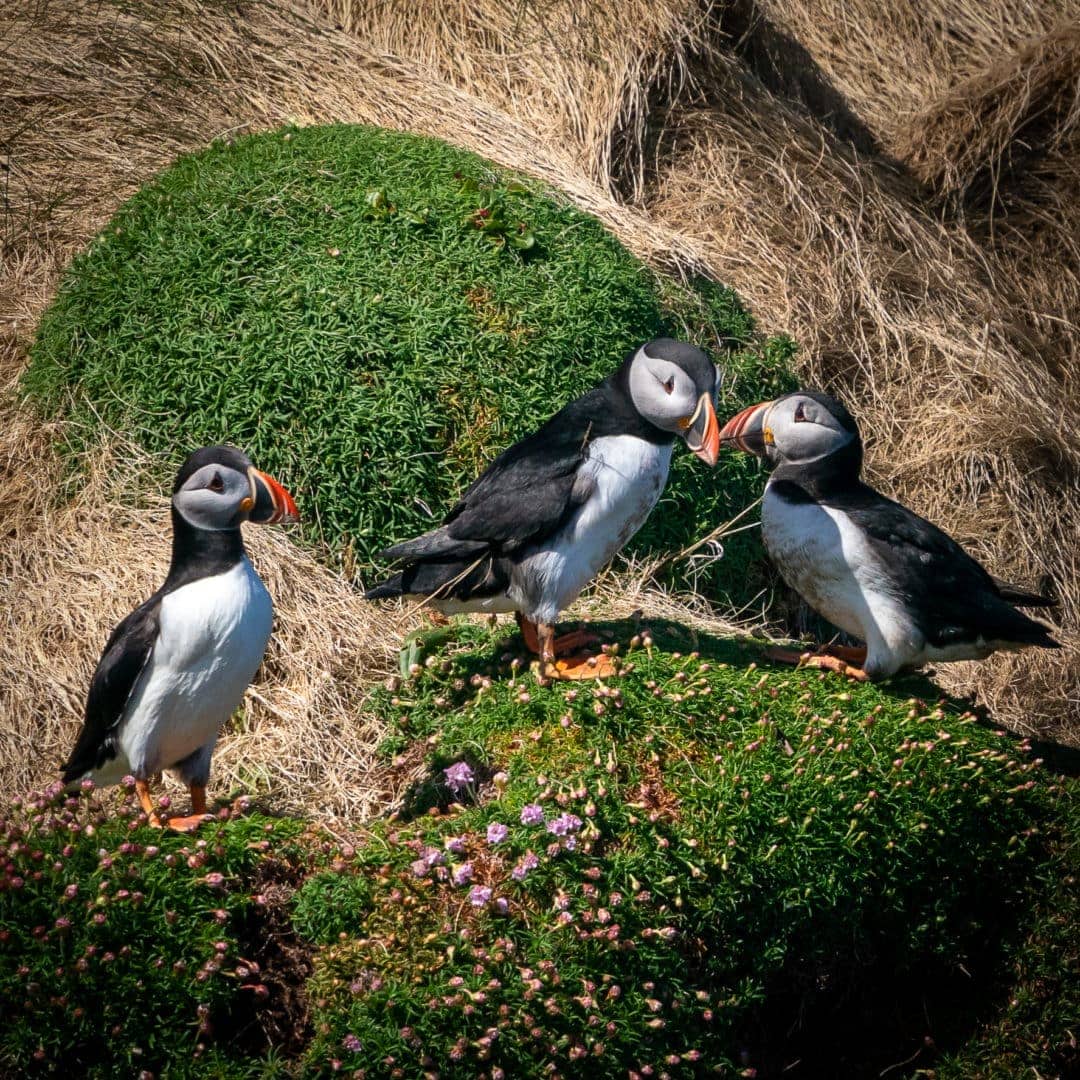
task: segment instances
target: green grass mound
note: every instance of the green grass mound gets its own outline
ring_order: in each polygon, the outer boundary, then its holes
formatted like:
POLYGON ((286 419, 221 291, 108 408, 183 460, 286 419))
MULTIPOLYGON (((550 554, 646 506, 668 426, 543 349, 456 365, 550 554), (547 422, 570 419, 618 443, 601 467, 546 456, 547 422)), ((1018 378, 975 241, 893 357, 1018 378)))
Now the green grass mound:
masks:
MULTIPOLYGON (((340 125, 254 135, 181 159, 128 202, 70 270, 38 333, 24 386, 50 410, 66 409, 91 432, 106 425, 167 456, 166 472, 195 445, 227 440, 247 448, 257 463, 298 491, 310 534, 322 536, 365 576, 377 549, 430 527, 489 459, 613 370, 630 348, 665 333, 717 349, 726 371, 722 412, 786 388, 790 341, 755 341, 750 319, 731 292, 706 281, 688 287, 654 275, 601 225, 553 190, 436 140, 369 127, 340 125)), ((731 454, 713 471, 680 452, 666 503, 642 533, 638 550, 677 550, 751 500, 753 465, 731 454)), ((735 557, 721 571, 733 582, 746 571, 735 557)))
POLYGON ((899 1059, 898 1013, 922 1035, 920 1010, 932 999, 955 1018, 958 1000, 978 996, 963 968, 984 976, 1020 914, 1033 869, 1043 857, 1038 830, 1060 793, 1016 743, 957 709, 908 695, 933 689, 915 679, 899 691, 849 685, 836 677, 756 667, 757 649, 692 635, 672 625, 660 651, 645 638, 626 656, 626 677, 607 686, 562 684, 540 689, 527 673, 508 680, 484 638, 481 649, 430 666, 386 702, 402 729, 394 749, 408 767, 427 754, 431 779, 416 786, 401 815, 359 857, 355 880, 315 877, 299 894, 298 925, 326 944, 313 980, 317 1033, 307 1060, 330 1074, 335 1059, 350 1067, 393 1059, 408 1076, 436 1066, 440 1076, 625 1076, 778 1075, 792 1060, 817 1058, 818 1075, 873 1075, 899 1059), (801 1017, 807 1039, 793 1050, 801 1017))
POLYGON ((1077 994, 1066 969, 1078 959, 1067 919, 1077 909, 1075 785, 1047 774, 1025 746, 947 703, 919 700, 928 685, 914 680, 895 689, 850 686, 833 676, 755 666, 755 649, 660 626, 632 641, 617 682, 542 687, 483 630, 463 626, 456 654, 436 658, 378 703, 399 729, 385 750, 413 783, 400 813, 376 824, 355 848, 255 815, 210 824, 196 839, 154 833, 130 816, 103 818, 92 800, 39 799, 8 814, 0 829, 7 860, 0 874, 0 1001, 10 1004, 0 1038, 0 1064, 24 1074, 61 1068, 103 1077, 139 1067, 164 1076, 554 1077, 871 1076, 911 1056, 914 1069, 941 1060, 946 1075, 978 1075, 1013 1031, 1012 1064, 1050 1072, 1066 1046, 1077 994), (990 1024, 965 1058, 962 1043, 984 1020, 990 1024), (1002 1027, 992 1020, 1009 1001, 1002 1027))
POLYGON ((263 1056, 267 1043, 253 1017, 275 986, 273 920, 263 894, 273 890, 278 869, 297 860, 303 824, 255 815, 205 829, 197 840, 136 825, 137 809, 130 798, 122 805, 55 793, 16 801, 0 824, 0 837, 7 859, 0 886, 0 1076, 51 1075, 61 1067, 78 1076, 110 1077, 154 1074, 169 1062, 171 1076, 241 1076, 253 1055, 263 1056), (216 1040, 219 1027, 230 1032, 230 1039, 216 1040))

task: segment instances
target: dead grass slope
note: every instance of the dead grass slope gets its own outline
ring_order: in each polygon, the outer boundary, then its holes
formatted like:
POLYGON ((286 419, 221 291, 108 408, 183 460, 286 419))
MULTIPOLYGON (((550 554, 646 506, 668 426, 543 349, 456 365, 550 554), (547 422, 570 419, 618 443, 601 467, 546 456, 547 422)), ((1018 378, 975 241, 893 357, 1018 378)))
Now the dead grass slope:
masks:
POLYGON ((919 3, 866 0, 755 0, 758 18, 769 21, 799 43, 823 74, 888 149, 892 152, 912 119, 972 75, 990 70, 1004 54, 1069 22, 1075 25, 1080 8, 1076 0, 925 0, 919 3))
MULTIPOLYGON (((1061 597, 1063 625, 1076 628, 1078 616, 1076 535, 1080 525, 1080 447, 1059 422, 1068 399, 1063 385, 1043 360, 1033 328, 1022 319, 1022 299, 989 284, 979 252, 910 205, 879 170, 830 151, 828 139, 728 68, 724 104, 683 110, 669 119, 664 157, 672 164, 659 172, 650 206, 664 220, 699 237, 715 270, 740 291, 761 317, 788 327, 802 345, 805 379, 833 389, 854 405, 867 438, 870 472, 881 487, 944 526, 999 574, 1026 582, 1053 581, 1061 597)), ((1054 657, 999 657, 986 664, 942 667, 940 680, 955 691, 974 691, 1018 725, 1066 733, 1075 715, 1080 674, 1073 630, 1065 630, 1073 647, 1054 657)))
POLYGON ((789 330, 800 342, 803 377, 834 389, 854 406, 868 435, 871 473, 882 486, 955 534, 998 574, 1028 583, 1051 583, 1063 602, 1059 614, 1068 648, 1056 657, 1013 657, 943 669, 942 679, 956 691, 978 693, 1004 720, 1028 730, 1080 738, 1080 583, 1074 538, 1080 525, 1080 439, 1069 421, 1080 405, 1073 369, 1076 350, 1075 229, 1070 231, 1071 189, 1080 157, 1073 149, 1073 32, 1061 27, 1077 6, 1068 0, 1033 7, 1003 0, 980 6, 960 0, 918 6, 803 0, 698 4, 699 18, 677 1, 631 12, 615 26, 608 7, 567 1, 516 6, 493 1, 454 7, 447 20, 391 18, 372 0, 316 0, 331 4, 342 24, 394 53, 427 63, 454 79, 482 78, 485 89, 548 133, 566 132, 540 106, 555 85, 578 101, 601 101, 607 122, 635 125, 623 159, 600 153, 621 139, 603 126, 575 131, 575 156, 587 168, 602 163, 614 188, 630 194, 657 221, 699 242, 711 273, 740 289, 767 330, 789 330), (963 219, 945 210, 946 183, 1000 173, 1003 161, 1028 179, 1022 214, 1043 226, 1038 236, 1021 222, 1015 197, 1010 245, 985 210, 963 219), (644 113, 629 56, 649 55, 670 47, 678 92, 653 81, 644 113), (1038 130, 1042 144, 1021 163, 1018 148, 1038 130), (545 33, 561 47, 536 50, 545 33), (656 33, 651 52, 637 28, 656 33), (1029 175, 1034 160, 1046 164, 1036 180, 1029 175), (624 59, 597 67, 597 54, 624 59), (912 147, 922 138, 925 168, 912 147), (927 109, 945 114, 936 126, 927 109))

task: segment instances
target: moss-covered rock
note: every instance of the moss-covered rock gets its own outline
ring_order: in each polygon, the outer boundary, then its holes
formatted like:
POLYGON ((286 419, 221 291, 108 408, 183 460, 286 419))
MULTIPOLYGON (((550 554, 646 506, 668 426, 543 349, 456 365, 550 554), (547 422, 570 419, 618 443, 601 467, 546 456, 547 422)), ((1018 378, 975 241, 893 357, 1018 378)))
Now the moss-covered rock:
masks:
POLYGON ((793 1075, 871 1076, 919 1051, 918 1066, 933 1064, 932 1035, 950 1076, 975 1075, 1004 1051, 1012 1065, 1050 1075, 1067 1050, 1076 997, 1074 937, 1066 920, 1075 912, 1076 784, 1048 774, 1023 742, 983 724, 915 679, 890 687, 852 686, 833 675, 764 667, 755 647, 655 625, 651 635, 625 625, 610 628, 626 645, 624 676, 607 684, 538 686, 514 647, 474 627, 459 627, 460 642, 375 704, 395 727, 386 747, 409 793, 394 818, 368 823, 351 844, 298 823, 248 815, 208 824, 193 838, 148 830, 131 800, 42 796, 0 814, 0 1074, 213 1076, 572 1077, 793 1075), (1000 1002, 1011 1001, 1000 1028, 990 1028, 966 1055, 956 1047, 1000 1002))
POLYGON ((758 649, 670 628, 636 640, 617 682, 540 687, 523 668, 509 668, 491 642, 430 667, 382 702, 401 730, 393 747, 408 770, 426 756, 430 772, 410 793, 398 821, 379 828, 353 870, 363 881, 344 904, 341 878, 311 880, 299 894, 298 925, 325 944, 312 984, 319 1008, 308 1067, 329 1074, 335 1059, 352 1068, 391 1058, 410 1076, 436 1062, 440 1076, 648 1076, 738 1075, 744 1066, 779 1075, 799 1016, 829 1015, 834 1046, 819 1064, 847 1076, 887 1067, 905 1045, 894 1027, 897 1013, 947 986, 951 1018, 974 1007, 970 979, 957 977, 957 964, 991 970, 1043 850, 1035 827, 1046 820, 1060 790, 1014 741, 949 703, 920 697, 933 688, 917 679, 890 689, 851 685, 834 676, 757 666, 758 649))
MULTIPOLYGON (((257 134, 183 158, 130 200, 73 266, 39 330, 25 386, 49 408, 68 407, 93 430, 105 424, 164 454, 163 481, 184 448, 228 439, 299 491, 311 534, 320 533, 362 574, 379 548, 429 527, 486 461, 614 369, 628 350, 662 333, 685 337, 711 348, 727 370, 722 411, 786 386, 790 342, 754 340, 751 321, 731 292, 705 281, 689 287, 651 273, 600 224, 557 192, 439 141, 370 127, 342 125, 257 134)), ((637 543, 640 550, 677 550, 750 500, 752 465, 731 455, 712 473, 684 453, 677 455, 668 497, 637 543)), ((735 557, 721 571, 733 582, 746 571, 735 557)))

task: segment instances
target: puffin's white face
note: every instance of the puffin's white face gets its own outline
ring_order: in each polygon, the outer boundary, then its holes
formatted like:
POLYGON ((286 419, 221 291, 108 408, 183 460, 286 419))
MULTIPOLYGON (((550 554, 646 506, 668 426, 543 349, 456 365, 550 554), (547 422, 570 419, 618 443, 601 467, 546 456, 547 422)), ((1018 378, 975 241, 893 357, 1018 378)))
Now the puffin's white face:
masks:
POLYGON ((770 402, 765 402, 744 410, 728 421, 720 433, 720 440, 740 450, 765 457, 774 465, 786 463, 805 464, 827 457, 859 437, 853 418, 838 401, 824 394, 797 392, 770 402))
POLYGON ((177 510, 188 523, 196 528, 213 531, 236 530, 245 521, 263 524, 285 523, 299 520, 296 505, 289 493, 273 478, 255 469, 244 455, 229 447, 202 449, 190 457, 181 470, 172 500, 177 510))
POLYGON ((857 434, 853 431, 847 430, 831 412, 815 399, 801 394, 795 394, 776 400, 765 419, 763 431, 767 454, 774 463, 789 462, 797 464, 813 461, 833 453, 849 443, 857 434))
POLYGON ((719 427, 715 412, 717 369, 699 350, 684 343, 660 339, 642 346, 635 355, 629 369, 629 389, 634 406, 643 417, 660 429, 680 435, 692 451, 713 466, 716 462, 719 448, 719 427))
POLYGON ((208 464, 197 470, 173 496, 173 503, 188 523, 198 528, 215 531, 238 529, 256 503, 252 483, 248 475, 222 464, 208 464))

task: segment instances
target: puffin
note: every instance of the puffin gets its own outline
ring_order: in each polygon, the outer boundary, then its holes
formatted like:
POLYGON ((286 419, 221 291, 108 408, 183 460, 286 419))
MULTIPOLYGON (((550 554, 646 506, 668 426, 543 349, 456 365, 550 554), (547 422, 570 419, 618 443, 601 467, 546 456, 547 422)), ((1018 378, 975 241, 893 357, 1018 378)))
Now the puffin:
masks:
POLYGON ((62 770, 63 783, 72 787, 89 778, 99 785, 113 785, 130 773, 142 808, 153 826, 191 832, 207 814, 206 787, 218 732, 239 704, 261 661, 271 633, 273 609, 269 593, 247 557, 241 533, 242 523, 279 524, 300 520, 294 498, 275 479, 256 469, 246 454, 230 446, 211 446, 198 449, 185 460, 176 477, 171 498, 172 556, 163 586, 119 623, 109 637, 89 686, 82 730, 62 770), (191 815, 162 818, 151 801, 150 779, 165 769, 172 770, 190 788, 191 815))
POLYGON ((999 650, 1013 651, 1028 647, 1060 648, 1047 626, 1017 610, 1017 606, 1053 607, 1055 600, 1012 586, 993 577, 944 531, 861 481, 863 446, 855 420, 842 402, 824 393, 802 390, 742 410, 718 433, 721 443, 764 458, 772 467, 762 503, 762 533, 767 552, 785 581, 818 613, 846 633, 866 643, 864 647, 829 646, 815 654, 771 649, 772 658, 837 671, 857 681, 882 679, 935 662, 982 659, 999 650))
POLYGON ((380 556, 403 562, 402 570, 365 592, 368 600, 407 596, 420 600, 444 616, 462 612, 515 613, 527 647, 538 655, 540 679, 582 679, 613 674, 609 657, 579 652, 597 639, 581 632, 555 636, 557 617, 644 523, 665 488, 674 444, 680 437, 692 452, 712 467, 719 457, 719 425, 715 411, 718 370, 702 350, 682 341, 659 337, 629 352, 618 369, 595 387, 565 406, 532 434, 502 452, 465 491, 438 528, 385 549, 380 556))

